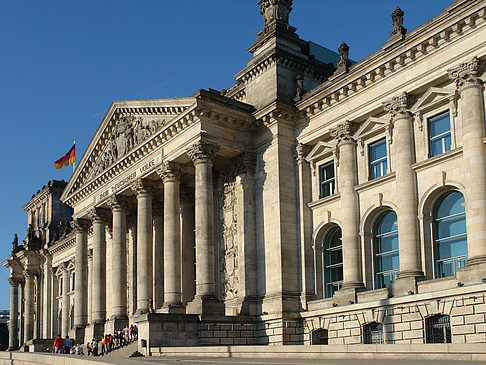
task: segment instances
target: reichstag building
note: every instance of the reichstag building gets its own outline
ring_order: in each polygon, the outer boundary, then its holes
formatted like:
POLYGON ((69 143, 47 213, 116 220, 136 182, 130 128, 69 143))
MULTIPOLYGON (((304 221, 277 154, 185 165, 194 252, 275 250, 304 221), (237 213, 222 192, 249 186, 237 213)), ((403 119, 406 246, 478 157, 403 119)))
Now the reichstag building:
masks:
POLYGON ((486 0, 448 0, 444 11, 417 29, 406 32, 403 12, 398 7, 390 17, 390 38, 372 55, 356 64, 348 58, 349 47, 344 43, 334 52, 299 37, 289 22, 292 6, 306 6, 303 1, 259 0, 264 25, 249 51, 253 56, 231 87, 221 91, 207 89, 183 98, 113 102, 69 182, 51 180, 22 207, 28 214, 28 228, 3 265, 10 269, 10 350, 33 345, 38 341, 69 335, 80 343, 131 324, 139 326, 139 348, 224 345, 350 345, 355 344, 486 343, 486 152, 484 81, 486 77, 486 0))

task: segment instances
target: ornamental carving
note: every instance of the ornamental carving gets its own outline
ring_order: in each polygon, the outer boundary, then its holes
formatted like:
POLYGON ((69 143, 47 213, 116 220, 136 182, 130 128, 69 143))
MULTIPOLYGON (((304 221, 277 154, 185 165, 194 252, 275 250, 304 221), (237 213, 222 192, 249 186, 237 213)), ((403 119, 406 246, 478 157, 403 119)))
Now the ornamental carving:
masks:
POLYGON ((402 117, 406 117, 411 118, 412 116, 410 109, 414 101, 414 97, 405 92, 399 96, 394 97, 390 102, 384 103, 384 108, 390 115, 392 120, 402 117))
POLYGON ((349 69, 351 65, 351 61, 349 59, 349 46, 344 42, 342 42, 342 43, 338 49, 340 60, 337 65, 338 67, 336 71, 335 70, 335 74, 343 73, 344 72, 348 72, 349 69))
POLYGON ((403 38, 403 37, 406 33, 407 29, 403 27, 404 17, 404 13, 398 6, 392 14, 393 29, 390 31, 391 37, 392 38, 403 38))
POLYGON ((137 197, 144 195, 150 195, 152 194, 154 189, 154 185, 152 181, 145 179, 137 179, 130 187, 133 192, 134 192, 137 197))
POLYGON ((264 29, 267 29, 270 24, 274 22, 279 22, 285 25, 289 25, 289 16, 292 10, 292 6, 293 0, 260 0, 259 3, 262 14, 264 18, 264 29))
POLYGON ((75 219, 70 222, 72 229, 77 233, 86 233, 87 231, 90 226, 90 222, 87 220, 86 219, 78 218, 79 219, 75 219))
POLYGON ((129 114, 121 114, 115 119, 113 128, 106 138, 105 144, 99 154, 89 174, 89 178, 95 177, 112 165, 116 161, 128 153, 138 145, 145 141, 166 124, 166 122, 161 120, 149 120, 129 114))
POLYGON ((299 165, 305 162, 306 161, 305 159, 307 155, 308 155, 312 148, 309 146, 305 144, 299 143, 295 148, 296 152, 294 157, 295 157, 299 165))
POLYGON ((222 300, 230 300, 238 297, 239 278, 238 271, 239 263, 237 229, 237 215, 236 210, 237 206, 236 187, 235 176, 231 173, 226 174, 221 174, 218 183, 218 217, 220 262, 222 263, 220 271, 220 291, 222 300))
POLYGON ((116 195, 114 195, 108 199, 107 203, 110 207, 113 212, 118 211, 126 211, 128 207, 128 198, 124 196, 116 195))
POLYGON ((110 217, 108 209, 100 208, 96 208, 96 207, 89 210, 88 215, 92 221, 92 222, 97 223, 102 223, 104 224, 109 222, 109 217, 110 217))
POLYGON ((201 163, 209 163, 212 159, 215 154, 219 151, 220 147, 215 144, 203 141, 199 141, 194 144, 187 149, 187 153, 192 160, 194 164, 201 163))
POLYGON ((249 173, 255 173, 256 169, 256 154, 248 152, 244 152, 238 156, 233 160, 233 163, 235 171, 235 175, 237 175, 249 173))
POLYGON ((458 67, 448 71, 449 76, 451 80, 455 81, 457 89, 461 89, 468 86, 478 85, 482 85, 483 81, 479 77, 483 74, 486 69, 486 63, 482 60, 476 57, 471 60, 471 61, 460 64, 458 67))
POLYGON ((347 122, 340 124, 335 128, 331 130, 331 135, 337 142, 337 144, 345 143, 354 142, 353 134, 356 132, 358 128, 357 124, 349 121, 345 121, 347 122))
POLYGON ((174 181, 179 181, 182 176, 182 171, 181 167, 178 163, 171 161, 165 161, 162 165, 157 171, 158 175, 159 175, 165 184, 165 182, 174 181))

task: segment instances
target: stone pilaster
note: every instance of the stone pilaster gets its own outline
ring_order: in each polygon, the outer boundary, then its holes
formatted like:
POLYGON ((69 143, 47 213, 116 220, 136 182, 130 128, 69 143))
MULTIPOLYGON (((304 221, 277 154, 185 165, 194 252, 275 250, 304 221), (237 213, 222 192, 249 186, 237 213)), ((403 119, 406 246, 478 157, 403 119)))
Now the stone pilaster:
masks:
POLYGON ((356 302, 356 291, 364 287, 362 279, 361 266, 361 253, 359 233, 359 213, 358 198, 355 188, 357 182, 356 169, 356 142, 353 137, 353 135, 357 129, 357 124, 348 121, 339 125, 331 131, 331 135, 335 138, 339 155, 339 165, 337 173, 339 188, 341 195, 341 206, 340 204, 342 227, 343 275, 343 284, 342 288, 335 296, 335 300, 339 302, 356 302))
POLYGON ((207 312, 213 314, 219 313, 224 311, 224 306, 217 302, 216 273, 215 259, 214 224, 213 187, 212 168, 212 158, 219 150, 219 146, 204 141, 200 141, 190 147, 187 151, 195 166, 195 203, 196 253, 196 295, 194 300, 188 305, 187 309, 189 313, 200 314, 207 312))
POLYGON ((19 298, 19 286, 20 280, 17 278, 11 277, 8 279, 10 286, 10 302, 9 337, 9 344, 8 351, 14 351, 19 348, 18 327, 18 316, 19 310, 18 306, 19 298))
POLYGON ((182 227, 181 234, 182 256, 182 301, 184 305, 193 300, 195 295, 195 257, 194 212, 194 190, 186 186, 181 186, 181 223, 182 227))
POLYGON ((72 225, 75 232, 76 241, 75 258, 75 297, 74 318, 75 342, 84 343, 84 330, 87 324, 87 297, 88 299, 87 284, 87 231, 89 227, 89 220, 77 218, 72 221, 72 225))
POLYGON ((23 272, 25 283, 24 291, 25 299, 24 322, 24 344, 33 339, 34 331, 34 279, 35 273, 30 269, 28 269, 23 272))
POLYGON ((152 184, 146 180, 139 179, 131 187, 135 193, 137 198, 137 308, 136 312, 139 314, 148 313, 149 309, 149 299, 153 297, 153 233, 152 210, 152 184))
POLYGON ((127 311, 127 250, 126 243, 127 223, 126 219, 127 203, 127 199, 122 196, 113 196, 108 203, 110 205, 112 212, 113 237, 112 242, 112 269, 110 282, 112 297, 111 320, 124 322, 125 326, 128 320, 127 311))
POLYGON ((414 161, 413 119, 409 109, 413 102, 412 96, 404 92, 401 96, 393 97, 392 101, 384 104, 385 110, 389 113, 393 128, 393 137, 392 152, 393 160, 392 167, 396 174, 396 194, 399 246, 399 259, 400 267, 399 280, 395 280, 391 288, 394 295, 401 295, 406 294, 410 291, 416 292, 416 280, 423 277, 420 262, 420 257, 418 221, 418 208, 416 175, 412 168, 414 161))
POLYGON ((68 295, 70 287, 70 277, 69 272, 66 265, 61 264, 62 276, 62 297, 61 316, 62 314, 61 321, 61 326, 60 333, 64 339, 69 333, 70 327, 69 315, 70 307, 69 295, 68 295))
POLYGON ((171 313, 184 312, 182 305, 181 278, 181 256, 180 215, 180 179, 182 175, 181 170, 179 165, 173 162, 165 162, 162 167, 158 172, 162 179, 164 184, 164 302, 163 311, 171 313))
POLYGON ((460 97, 463 134, 462 138, 463 144, 463 170, 466 183, 465 188, 466 215, 468 250, 468 266, 459 275, 462 282, 474 282, 479 281, 486 276, 486 170, 478 167, 486 166, 486 154, 483 141, 485 135, 484 128, 483 81, 479 78, 486 69, 485 61, 475 58, 449 71, 450 78, 455 81, 460 97))
MULTIPOLYGON (((94 208, 89 211, 89 216, 92 221, 93 231, 93 257, 92 262, 93 266, 92 289, 92 308, 91 319, 93 324, 104 324, 106 320, 106 232, 106 227, 105 225, 109 218, 109 213, 106 209, 94 208)), ((87 285, 87 280, 85 284, 87 285)))
POLYGON ((156 310, 162 307, 164 302, 164 213, 163 204, 157 201, 153 201, 153 213, 154 235, 154 249, 153 268, 154 282, 153 289, 154 293, 153 304, 155 310, 156 310))
POLYGON ((52 284, 53 279, 52 266, 52 258, 48 251, 49 250, 42 250, 42 254, 44 259, 43 268, 43 285, 44 289, 41 294, 38 294, 38 296, 42 295, 43 299, 42 312, 43 325, 43 329, 42 338, 51 338, 52 326, 52 302, 53 298, 52 293, 53 289, 52 284))

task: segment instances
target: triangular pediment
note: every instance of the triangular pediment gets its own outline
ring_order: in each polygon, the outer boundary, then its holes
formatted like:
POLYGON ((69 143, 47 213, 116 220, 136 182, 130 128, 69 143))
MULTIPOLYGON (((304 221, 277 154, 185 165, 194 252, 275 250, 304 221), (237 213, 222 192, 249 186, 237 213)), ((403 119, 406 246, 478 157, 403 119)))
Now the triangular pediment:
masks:
POLYGON ((309 162, 313 162, 325 157, 330 154, 334 151, 336 147, 335 144, 328 143, 326 142, 322 142, 320 141, 314 146, 305 159, 309 162))
POLYGON ((166 99, 141 101, 114 102, 111 106, 73 174, 61 198, 64 201, 79 189, 98 177, 115 164, 127 156, 133 150, 144 144, 171 122, 186 111, 189 107, 195 103, 195 98, 166 99))
POLYGON ((361 125, 354 135, 354 138, 357 140, 362 139, 369 135, 382 130, 386 128, 390 123, 389 119, 382 118, 370 117, 361 125))
POLYGON ((415 113, 425 108, 429 107, 433 107, 439 103, 443 103, 445 102, 455 95, 455 89, 451 89, 432 87, 425 92, 417 101, 412 107, 411 110, 412 113, 415 113))

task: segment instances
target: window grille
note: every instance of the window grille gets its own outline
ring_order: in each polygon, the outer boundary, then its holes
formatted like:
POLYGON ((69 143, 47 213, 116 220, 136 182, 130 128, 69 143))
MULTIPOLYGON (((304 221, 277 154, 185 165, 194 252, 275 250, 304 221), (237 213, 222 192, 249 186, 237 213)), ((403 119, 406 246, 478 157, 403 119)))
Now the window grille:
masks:
POLYGON ((335 178, 334 163, 332 162, 327 164, 320 166, 319 170, 320 186, 320 199, 330 195, 334 194, 335 186, 335 178))
POLYGON ((451 338, 450 317, 447 315, 437 315, 425 319, 426 335, 426 343, 451 343, 451 338))
POLYGON ((366 344, 383 344, 384 342, 383 329, 383 325, 380 323, 369 323, 371 324, 364 325, 363 328, 363 343, 366 344))

